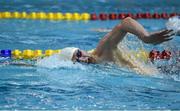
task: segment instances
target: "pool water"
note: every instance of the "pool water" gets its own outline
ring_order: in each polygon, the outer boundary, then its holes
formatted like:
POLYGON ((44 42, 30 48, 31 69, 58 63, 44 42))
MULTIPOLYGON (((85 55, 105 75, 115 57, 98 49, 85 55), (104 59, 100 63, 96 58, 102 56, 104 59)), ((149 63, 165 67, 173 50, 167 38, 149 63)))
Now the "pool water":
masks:
MULTIPOLYGON (((88 110, 97 109, 101 110, 108 109, 108 110, 123 109, 180 109, 180 72, 178 64, 174 64, 174 66, 166 72, 161 72, 161 74, 150 76, 141 75, 124 67, 119 67, 113 64, 83 64, 79 63, 73 64, 70 62, 61 63, 53 59, 52 60, 44 64, 40 67, 29 67, 6 65, 8 66, 0 65, 0 109, 65 109, 82 110, 80 109, 88 110)), ((22 50, 27 49, 40 49, 44 50, 49 49, 60 49, 71 46, 78 47, 85 50, 89 50, 95 48, 98 42, 106 33, 102 32, 97 32, 92 29, 99 28, 112 28, 121 21, 91 21, 85 22, 81 21, 79 22, 55 21, 23 20, 0 20, 0 49, 18 49, 22 50)), ((179 43, 180 41, 179 36, 175 36, 172 41, 157 46, 142 44, 136 37, 131 35, 122 42, 127 45, 126 41, 131 41, 133 45, 137 45, 137 47, 142 47, 149 51, 154 48, 160 50, 166 49, 171 49, 172 52, 180 49, 179 43)), ((2 11, 7 10, 20 10, 20 9, 16 9, 15 5, 20 4, 21 9, 22 10, 31 7, 28 11, 43 10, 43 6, 37 7, 41 2, 49 6, 46 10, 53 11, 57 7, 49 7, 50 2, 49 1, 45 2, 40 1, 38 2, 25 2, 20 0, 16 0, 17 4, 2 2, 4 5, 1 9, 2 11)), ((147 30, 151 31, 163 29, 167 20, 138 20, 147 30)), ((162 9, 166 9, 170 11, 180 10, 176 5, 177 1, 175 1, 165 8, 168 4, 160 5, 161 9, 156 8, 155 11, 163 11, 162 9)), ((110 3, 105 0, 100 0, 94 3, 98 7, 92 6, 99 11, 102 11, 101 2, 105 5, 118 3, 115 1, 110 3)), ((71 3, 63 1, 61 5, 66 7, 71 3)), ((78 1, 75 5, 84 4, 88 1, 78 1)), ((72 7, 68 10, 72 11, 74 5, 71 4, 69 7, 72 7)), ((143 5, 135 11, 143 10, 143 5)), ((85 7, 76 8, 74 8, 78 11, 85 7)), ((121 10, 117 7, 111 10, 121 10)), ((147 5, 147 0, 143 3, 147 5)), ((168 63, 169 66, 172 63, 168 63)), ((56 3, 53 2, 51 5, 56 3)), ((91 10, 86 9, 91 12, 91 10)), ((129 11, 133 10, 127 9, 129 11)))

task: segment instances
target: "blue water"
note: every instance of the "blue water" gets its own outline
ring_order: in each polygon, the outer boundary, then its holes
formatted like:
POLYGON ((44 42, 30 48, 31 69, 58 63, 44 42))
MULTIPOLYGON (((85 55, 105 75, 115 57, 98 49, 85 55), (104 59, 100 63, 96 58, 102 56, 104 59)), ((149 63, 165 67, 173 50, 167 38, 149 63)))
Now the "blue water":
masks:
MULTIPOLYGON (((59 64, 55 61, 51 61, 55 63, 53 64, 44 63, 46 67, 33 67, 11 66, 4 66, 0 65, 0 109, 70 109, 77 110, 82 109, 86 110, 99 109, 103 110, 106 109, 110 110, 121 109, 180 109, 180 73, 179 69, 170 69, 169 72, 162 72, 161 74, 154 76, 146 76, 138 74, 128 69, 111 64, 93 64, 89 65, 85 64, 70 64, 72 63, 59 64)), ((0 49, 43 49, 41 50, 50 49, 59 49, 70 46, 78 47, 85 50, 89 50, 95 48, 98 42, 106 33, 92 31, 92 29, 99 28, 111 28, 120 22, 118 21, 101 21, 77 22, 55 21, 23 20, 0 20, 0 49)), ((76 11, 81 12, 82 9, 88 12, 92 12, 96 11, 99 12, 103 11, 103 7, 105 6, 106 11, 115 11, 140 12, 145 9, 145 11, 163 11, 176 12, 180 11, 178 0, 172 2, 167 5, 167 1, 160 0, 153 3, 146 0, 140 3, 135 0, 131 2, 125 1, 120 2, 118 1, 111 1, 101 0, 90 3, 85 0, 82 1, 78 0, 76 4, 71 1, 63 1, 59 0, 49 1, 39 0, 38 2, 34 1, 29 1, 15 0, 7 2, 5 1, 0 1, 0 4, 4 4, 0 8, 1 11, 23 11, 21 10, 30 11, 60 11, 65 12, 69 11, 72 12, 76 11), (123 9, 116 3, 124 4, 123 9), (132 8, 124 8, 125 6, 128 6, 132 8), (87 2, 88 6, 93 8, 87 8, 87 2), (139 7, 133 9, 132 7, 139 7), (134 2, 136 5, 132 5, 134 2)), ((147 30, 152 31, 164 28, 167 20, 138 20, 147 30)), ((172 41, 164 44, 155 46, 142 44, 149 51, 154 48, 162 50, 164 48, 168 48, 172 50, 180 50, 179 44, 180 40, 177 35, 172 41)), ((140 43, 138 46, 141 47, 140 43)))
POLYGON ((29 12, 34 11, 41 11, 50 12, 48 11, 55 12, 59 11, 62 12, 83 12, 81 11, 88 12, 132 12, 130 13, 139 12, 180 12, 179 5, 180 7, 180 3, 179 0, 142 0, 130 0, 132 1, 124 0, 95 0, 91 1, 87 0, 75 0, 77 1, 71 0, 33 0, 35 1, 29 0, 1 0, 0 3, 1 4, 0 11, 20 11, 24 10, 29 12))

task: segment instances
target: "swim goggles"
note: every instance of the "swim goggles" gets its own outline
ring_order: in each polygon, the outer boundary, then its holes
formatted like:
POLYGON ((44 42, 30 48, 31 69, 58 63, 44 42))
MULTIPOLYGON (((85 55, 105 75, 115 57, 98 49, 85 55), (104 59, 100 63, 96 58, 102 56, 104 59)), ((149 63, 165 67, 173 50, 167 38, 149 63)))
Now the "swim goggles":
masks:
POLYGON ((82 52, 79 50, 77 50, 76 57, 77 57, 76 60, 78 62, 80 62, 79 58, 82 57, 82 52))

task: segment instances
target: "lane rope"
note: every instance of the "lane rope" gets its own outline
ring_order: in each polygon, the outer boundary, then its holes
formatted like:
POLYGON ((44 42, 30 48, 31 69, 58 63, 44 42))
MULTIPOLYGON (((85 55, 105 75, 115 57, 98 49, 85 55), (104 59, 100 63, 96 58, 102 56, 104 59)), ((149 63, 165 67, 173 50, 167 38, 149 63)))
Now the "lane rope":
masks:
MULTIPOLYGON (((4 50, 0 50, 0 57, 2 58, 6 58, 17 59, 15 60, 20 59, 29 60, 34 59, 46 57, 50 56, 54 54, 59 54, 61 53, 61 49, 53 50, 52 49, 44 50, 45 51, 41 50, 37 49, 38 50, 25 49, 27 50, 21 50, 17 49, 13 50, 6 49, 4 50)), ((144 60, 142 61, 147 61, 147 59, 150 59, 152 61, 159 59, 164 59, 169 60, 172 56, 172 52, 168 50, 159 51, 157 50, 153 50, 149 52, 148 52, 144 50, 140 50, 138 51, 130 53, 132 54, 137 58, 144 60)), ((180 56, 180 50, 179 52, 178 50, 176 55, 180 56)), ((91 52, 94 50, 90 50, 87 52, 91 52)))
POLYGON ((11 12, 5 11, 7 12, 0 12, 0 19, 24 19, 41 20, 64 20, 73 21, 77 21, 97 20, 116 20, 123 19, 127 17, 131 17, 135 19, 167 19, 174 16, 179 16, 180 14, 180 13, 175 13, 177 12, 171 13, 165 13, 167 12, 159 13, 148 13, 150 12, 144 13, 135 13, 137 14, 131 13, 97 13, 99 14, 93 13, 74 13, 70 13, 52 12, 15 12, 11 12))

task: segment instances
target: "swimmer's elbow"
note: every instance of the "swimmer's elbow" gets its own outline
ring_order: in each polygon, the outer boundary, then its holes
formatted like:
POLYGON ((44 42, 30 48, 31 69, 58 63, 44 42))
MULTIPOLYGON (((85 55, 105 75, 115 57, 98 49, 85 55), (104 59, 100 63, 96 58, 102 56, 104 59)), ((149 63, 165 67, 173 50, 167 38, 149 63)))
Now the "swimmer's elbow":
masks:
POLYGON ((127 23, 129 23, 134 20, 130 17, 126 17, 126 18, 122 20, 122 24, 127 23))
POLYGON ((132 17, 127 17, 125 18, 124 18, 122 22, 128 22, 134 19, 130 18, 132 17))
POLYGON ((133 19, 130 17, 126 17, 126 18, 122 20, 120 24, 117 25, 115 29, 116 29, 127 32, 126 30, 125 30, 128 25, 132 22, 133 22, 133 19))

